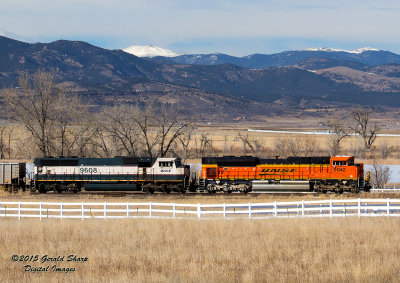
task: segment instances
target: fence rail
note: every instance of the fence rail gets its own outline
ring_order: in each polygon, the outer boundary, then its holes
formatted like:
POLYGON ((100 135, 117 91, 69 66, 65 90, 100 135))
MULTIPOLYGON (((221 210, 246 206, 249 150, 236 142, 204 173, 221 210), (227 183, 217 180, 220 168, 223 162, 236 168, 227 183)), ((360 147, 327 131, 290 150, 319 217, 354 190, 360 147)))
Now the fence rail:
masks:
POLYGON ((254 219, 273 218, 316 217, 335 217, 356 216, 360 217, 369 216, 400 216, 400 199, 353 199, 285 202, 257 203, 227 204, 199 204, 158 203, 150 202, 146 203, 84 202, 79 203, 75 202, 68 203, 60 202, 0 202, 0 219, 9 218, 39 218, 40 220, 49 218, 68 219, 72 218, 79 219, 101 218, 105 219, 118 218, 191 218, 206 219, 229 218, 250 218, 254 219))
POLYGON ((400 192, 400 187, 395 185, 386 185, 382 188, 374 188, 369 191, 374 192, 380 192, 387 193, 400 192))

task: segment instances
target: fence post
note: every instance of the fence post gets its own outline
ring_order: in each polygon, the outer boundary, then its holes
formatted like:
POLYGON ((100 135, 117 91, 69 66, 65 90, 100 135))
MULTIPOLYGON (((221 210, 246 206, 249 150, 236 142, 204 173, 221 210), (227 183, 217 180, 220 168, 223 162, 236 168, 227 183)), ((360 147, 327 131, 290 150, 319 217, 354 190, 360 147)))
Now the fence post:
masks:
POLYGON ((104 219, 106 219, 107 215, 107 204, 108 203, 104 202, 104 219))
POLYGON ((277 207, 277 203, 275 200, 274 205, 274 217, 277 217, 278 216, 277 207))
POLYGON ((173 203, 173 218, 176 218, 176 203, 173 203))
POLYGON ((251 203, 247 204, 249 205, 249 218, 252 218, 252 208, 251 203))
POLYGON ((63 220, 63 202, 61 202, 60 207, 61 220, 62 218, 63 220))
POLYGON ((305 209, 304 211, 305 207, 304 200, 302 200, 302 218, 305 214, 305 209))
POLYGON ((197 213, 199 220, 201 217, 201 205, 199 202, 197 205, 197 213))
POLYGON ((149 216, 152 217, 152 202, 149 202, 149 216))
POLYGON ((82 220, 84 220, 85 215, 84 208, 85 210, 84 203, 85 202, 82 202, 82 220))
POLYGON ((40 213, 40 220, 42 220, 42 203, 41 201, 39 205, 40 213))
POLYGON ((21 217, 21 203, 19 200, 18 207, 18 218, 20 221, 21 217))
POLYGON ((360 219, 361 215, 361 200, 362 199, 358 198, 358 216, 360 219))
POLYGON ((226 203, 224 203, 223 206, 223 213, 225 219, 226 217, 226 203))
POLYGON ((390 198, 387 198, 387 215, 390 216, 390 198))
POLYGON ((334 200, 330 199, 330 218, 334 217, 333 216, 333 201, 334 200))

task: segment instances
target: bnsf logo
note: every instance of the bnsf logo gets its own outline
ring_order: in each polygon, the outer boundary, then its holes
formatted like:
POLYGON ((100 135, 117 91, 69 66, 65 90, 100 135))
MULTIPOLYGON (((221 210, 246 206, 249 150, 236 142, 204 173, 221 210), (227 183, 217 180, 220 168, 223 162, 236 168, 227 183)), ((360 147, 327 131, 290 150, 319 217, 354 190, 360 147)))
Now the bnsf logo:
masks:
POLYGON ((262 169, 261 172, 270 173, 276 173, 280 172, 282 173, 293 172, 296 170, 294 169, 262 169))

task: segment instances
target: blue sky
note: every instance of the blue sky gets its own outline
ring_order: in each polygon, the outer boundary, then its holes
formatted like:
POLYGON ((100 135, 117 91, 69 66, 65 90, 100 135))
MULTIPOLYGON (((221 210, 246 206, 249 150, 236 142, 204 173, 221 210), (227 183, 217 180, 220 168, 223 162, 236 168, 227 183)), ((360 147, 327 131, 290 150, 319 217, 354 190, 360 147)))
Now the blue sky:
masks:
POLYGON ((256 53, 269 54, 287 50, 321 47, 327 47, 352 50, 367 46, 400 53, 400 1, 390 0, 358 0, 348 1, 294 0, 268 1, 254 0, 243 1, 237 0, 117 0, 110 1, 100 0, 12 0, 0 0, 0 34, 13 38, 31 42, 50 42, 58 39, 83 40, 104 48, 120 49, 133 45, 153 45, 170 49, 177 52, 194 53, 210 53, 217 52, 240 56, 256 53))

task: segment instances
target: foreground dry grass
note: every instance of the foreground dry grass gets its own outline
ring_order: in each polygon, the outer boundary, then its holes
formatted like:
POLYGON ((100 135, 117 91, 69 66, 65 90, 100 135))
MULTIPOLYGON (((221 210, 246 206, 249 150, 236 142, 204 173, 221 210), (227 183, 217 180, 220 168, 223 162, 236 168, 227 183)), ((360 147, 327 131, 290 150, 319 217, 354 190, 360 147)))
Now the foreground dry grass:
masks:
MULTIPOLYGON (((0 258, 0 281, 6 281, 101 281, 139 281, 202 282, 229 281, 246 282, 250 281, 289 282, 317 281, 330 282, 344 281, 395 282, 400 276, 400 219, 388 218, 366 219, 349 218, 345 219, 290 219, 213 221, 185 220, 163 220, 145 219, 139 220, 49 221, 24 220, 20 221, 1 219, 0 224, 0 240, 2 247, 0 258), (14 262, 10 259, 13 254, 42 256, 46 254, 53 257, 72 254, 89 258, 88 262, 56 263, 59 267, 75 267, 76 271, 71 273, 53 272, 23 272, 23 262, 14 262)), ((54 264, 32 263, 33 266, 45 266, 54 264)))

